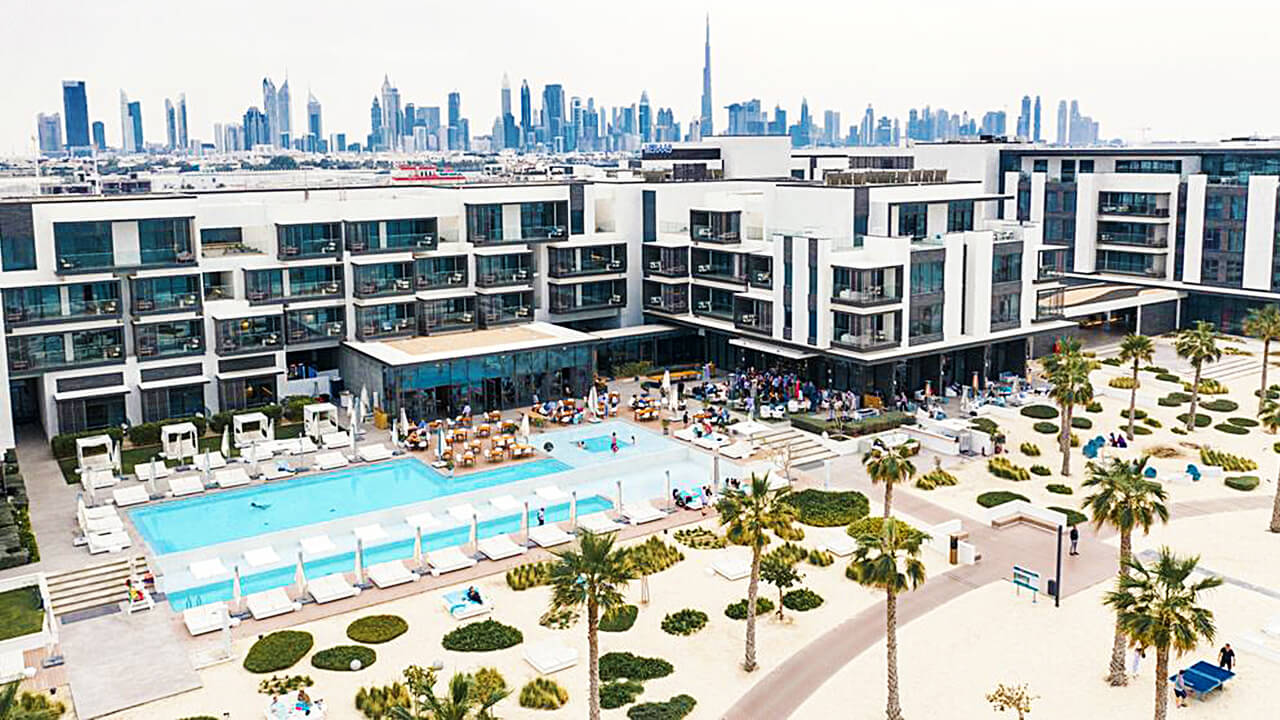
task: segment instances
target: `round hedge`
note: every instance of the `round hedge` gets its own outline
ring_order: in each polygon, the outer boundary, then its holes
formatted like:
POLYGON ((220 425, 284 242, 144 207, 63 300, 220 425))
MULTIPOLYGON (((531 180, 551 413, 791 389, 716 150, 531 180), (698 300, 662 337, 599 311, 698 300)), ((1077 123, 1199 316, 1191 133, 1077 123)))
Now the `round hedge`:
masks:
POLYGON ((493 620, 484 620, 459 627, 442 636, 442 644, 445 649, 462 652, 484 652, 505 649, 519 644, 524 640, 520 630, 493 620))
POLYGON ((802 588, 787 592, 783 597, 783 604, 785 608, 801 612, 814 609, 822 605, 824 601, 822 597, 815 592, 806 588, 802 588))
POLYGON ((706 625, 709 619, 707 614, 699 610, 686 608, 665 616, 661 624, 663 631, 672 635, 687 636, 696 633, 706 625))
POLYGON ((1161 373, 1156 375, 1156 379, 1167 382, 1177 383, 1181 383, 1182 379, 1175 375, 1168 373, 1161 373))
POLYGON ((1046 486, 1047 491, 1054 494, 1067 495, 1073 494, 1073 489, 1069 486, 1057 483, 1051 483, 1046 486))
MULTIPOLYGON (((569 693, 551 678, 538 677, 528 682, 521 690, 518 700, 520 706, 524 708, 544 710, 557 710, 568 701, 569 693)), ((602 706, 604 700, 602 691, 602 706)))
POLYGON ((1035 419, 1045 420, 1057 418, 1060 415, 1058 409, 1049 405, 1031 405, 1021 408, 1020 414, 1027 417, 1035 419))
POLYGON ((624 679, 643 681, 665 677, 675 671, 671 663, 661 658, 652 658, 635 655, 629 652, 610 652, 601 656, 598 663, 600 679, 607 682, 613 680, 624 679))
MULTIPOLYGON (((1135 409, 1134 416, 1137 420, 1142 420, 1146 418, 1148 414, 1145 410, 1139 409, 1135 409)), ((1121 417, 1128 419, 1130 414, 1128 408, 1123 408, 1120 412, 1121 417)))
POLYGON ((1085 410, 1090 413, 1098 413, 1102 411, 1102 406, 1097 400, 1091 401, 1085 406, 1085 410))
POLYGON ((643 692, 644 688, 642 683, 630 680, 616 680, 605 683, 600 689, 600 706, 604 709, 615 709, 634 702, 643 692))
POLYGON ((353 661, 358 661, 360 666, 356 670, 367 668, 376 662, 376 653, 372 648, 356 645, 341 645, 316 652, 311 659, 311 664, 318 669, 349 672, 353 670, 352 665, 353 661))
MULTIPOLYGON (((738 620, 745 620, 747 616, 747 600, 745 598, 725 606, 724 614, 731 619, 738 620)), ((759 616, 771 612, 774 608, 773 604, 767 597, 757 597, 756 604, 756 615, 759 616)))
POLYGON ((690 714, 696 705, 696 701, 691 695, 681 694, 662 702, 651 702, 640 704, 628 709, 627 716, 628 720, 680 720, 690 714))
POLYGON ((1055 434, 1059 431, 1059 427, 1053 423, 1045 421, 1040 421, 1033 424, 1033 429, 1037 432, 1044 434, 1055 434))
POLYGON ((1076 510, 1070 508, 1055 506, 1051 506, 1047 509, 1060 512, 1067 516, 1067 521, 1069 526, 1079 525, 1087 522, 1088 518, 1082 513, 1076 510))
POLYGON ((1148 435, 1152 434, 1151 428, 1140 425, 1136 425, 1134 428, 1134 435, 1148 435))
POLYGON ((1206 410, 1218 412, 1229 412, 1237 410, 1239 406, 1235 401, 1223 398, 1217 398, 1200 403, 1200 407, 1206 410))
POLYGON ((781 500, 796 509, 797 520, 802 524, 820 527, 830 527, 846 525, 869 514, 869 502, 865 495, 856 491, 831 492, 811 488, 786 495, 781 500))
POLYGON ((246 670, 253 673, 262 673, 277 672, 291 667, 303 658, 314 646, 314 637, 309 632, 284 630, 271 633, 262 637, 252 645, 244 660, 243 665, 246 670))
POLYGON ((994 507, 1015 500, 1029 501, 1029 498, 1021 494, 1007 491, 991 491, 980 494, 977 498, 977 503, 986 508, 994 507))
POLYGON ((1214 426, 1215 429, 1228 434, 1237 435, 1246 435, 1249 431, 1248 429, 1237 425, 1226 423, 1222 423, 1214 426))
POLYGON ((1257 488, 1260 481, 1258 476, 1248 475, 1246 476, 1239 476, 1227 477, 1224 481, 1225 485, 1233 489, 1241 491, 1250 491, 1257 488))
POLYGON ((347 637, 354 641, 367 644, 378 644, 387 642, 407 632, 409 624, 402 618, 395 615, 373 615, 360 618, 349 624, 346 630, 347 637))
POLYGON ((1242 417, 1232 417, 1227 419, 1227 422, 1235 426, 1250 428, 1259 426, 1260 422, 1252 418, 1242 417))
MULTIPOLYGON (((1195 420, 1195 427, 1206 427, 1210 425, 1213 419, 1210 416, 1197 412, 1195 420)), ((1178 422, 1185 426, 1189 417, 1189 413, 1180 413, 1177 417, 1178 422)))
POLYGON ((1050 475, 1052 471, 1046 466, 1039 464, 1035 464, 1030 467, 1030 473, 1040 476, 1046 476, 1050 475))
POLYGON ((634 605, 626 604, 605 613, 601 617, 599 621, 599 630, 605 632, 624 632, 630 629, 634 624, 638 615, 638 608, 634 605))
POLYGON ((1071 419, 1071 427, 1077 429, 1091 429, 1093 426, 1093 422, 1089 418, 1076 416, 1071 419))

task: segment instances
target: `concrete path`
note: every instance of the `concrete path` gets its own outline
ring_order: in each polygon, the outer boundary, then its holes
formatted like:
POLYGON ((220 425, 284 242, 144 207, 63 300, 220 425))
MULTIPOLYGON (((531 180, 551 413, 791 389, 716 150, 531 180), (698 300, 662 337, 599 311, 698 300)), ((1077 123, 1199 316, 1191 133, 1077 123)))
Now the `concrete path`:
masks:
POLYGON ((17 428, 17 454, 28 492, 31 520, 40 554, 39 562, 0 571, 0 578, 24 575, 36 572, 56 572, 90 564, 88 552, 84 547, 73 547, 72 541, 77 532, 75 513, 78 485, 68 485, 54 459, 48 442, 36 426, 24 425, 17 428))

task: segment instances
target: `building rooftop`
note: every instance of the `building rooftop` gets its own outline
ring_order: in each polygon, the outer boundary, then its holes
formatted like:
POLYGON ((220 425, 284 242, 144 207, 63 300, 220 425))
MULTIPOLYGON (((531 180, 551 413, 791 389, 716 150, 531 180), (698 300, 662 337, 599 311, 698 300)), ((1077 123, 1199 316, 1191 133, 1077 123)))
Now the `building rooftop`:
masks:
POLYGON ((348 342, 347 346, 388 365, 399 366, 496 353, 515 352, 550 346, 593 341, 597 338, 592 335, 546 322, 533 322, 526 324, 462 333, 416 337, 386 341, 363 342, 359 341, 348 342))

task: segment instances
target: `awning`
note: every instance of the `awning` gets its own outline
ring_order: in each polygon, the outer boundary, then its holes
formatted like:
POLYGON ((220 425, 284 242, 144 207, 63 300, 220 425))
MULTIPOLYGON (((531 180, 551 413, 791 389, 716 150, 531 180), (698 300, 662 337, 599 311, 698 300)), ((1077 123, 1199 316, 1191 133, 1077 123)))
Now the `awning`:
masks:
POLYGON ((794 349, 744 338, 731 338, 728 344, 734 346, 779 356, 791 360, 801 360, 816 357, 817 353, 794 349))
POLYGON ((130 389, 123 385, 112 385, 103 387, 80 390, 61 392, 55 392, 54 397, 55 401, 60 401, 80 399, 91 397, 103 397, 119 395, 123 395, 129 393, 130 389))
POLYGON ((285 372, 284 369, 273 366, 235 371, 218 371, 217 374, 218 379, 222 380, 281 374, 285 372))
POLYGON ((202 375, 195 375, 146 382, 138 382, 138 389, 144 391, 195 384, 202 384, 210 382, 210 379, 202 375))
POLYGON ((350 264, 355 265, 363 265, 394 264, 414 261, 414 257, 412 251, 388 251, 390 252, 377 253, 365 255, 348 255, 347 259, 350 264))

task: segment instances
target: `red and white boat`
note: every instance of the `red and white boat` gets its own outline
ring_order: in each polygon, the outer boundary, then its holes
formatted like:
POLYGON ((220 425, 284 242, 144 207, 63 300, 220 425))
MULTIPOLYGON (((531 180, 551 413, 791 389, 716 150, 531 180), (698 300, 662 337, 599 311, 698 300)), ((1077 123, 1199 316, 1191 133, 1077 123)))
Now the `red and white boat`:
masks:
POLYGON ((393 181, 398 182, 429 183, 463 183, 467 180, 462 173, 449 169, 439 170, 436 165, 427 164, 423 165, 413 164, 399 165, 392 177, 393 181))

